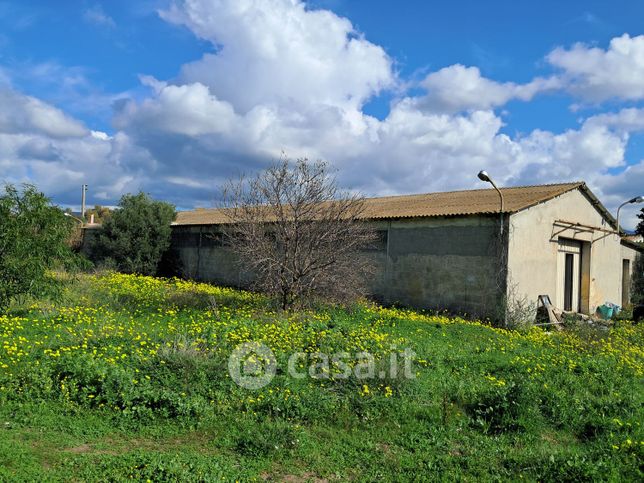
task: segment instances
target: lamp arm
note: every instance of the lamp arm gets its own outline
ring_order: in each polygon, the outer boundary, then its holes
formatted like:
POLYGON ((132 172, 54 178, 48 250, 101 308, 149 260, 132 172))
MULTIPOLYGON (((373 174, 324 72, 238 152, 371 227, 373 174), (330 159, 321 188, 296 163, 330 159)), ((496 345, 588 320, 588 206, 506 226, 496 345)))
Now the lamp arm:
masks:
POLYGON ((504 210, 504 199, 503 195, 501 191, 491 179, 490 178, 490 182, 497 192, 499 194, 501 203, 501 207, 500 210, 502 214, 504 210))
POLYGON ((491 178, 490 177, 489 181, 500 196, 500 200, 501 204, 500 209, 500 223, 501 221, 500 231, 501 237, 503 237, 504 229, 504 221, 503 217, 504 213, 504 198, 502 193, 491 178))
POLYGON ((64 213, 64 215, 77 221, 82 224, 84 223, 83 220, 80 219, 68 213, 64 213))
POLYGON ((620 219, 620 211, 623 206, 632 202, 632 200, 631 200, 623 202, 618 208, 617 211, 616 224, 617 222, 617 231, 618 235, 620 234, 621 230, 619 221, 620 219))

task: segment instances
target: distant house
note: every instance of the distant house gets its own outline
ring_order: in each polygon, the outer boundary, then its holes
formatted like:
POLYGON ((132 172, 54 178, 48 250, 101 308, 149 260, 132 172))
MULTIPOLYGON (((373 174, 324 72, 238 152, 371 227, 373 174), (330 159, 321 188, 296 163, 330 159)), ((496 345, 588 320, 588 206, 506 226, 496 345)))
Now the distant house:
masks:
MULTIPOLYGON (((499 195, 495 190, 489 189, 384 197, 367 199, 364 216, 380 233, 382 242, 379 248, 368 253, 377 263, 378 271, 371 284, 373 297, 386 304, 397 303, 412 307, 446 309, 481 316, 495 317, 506 300, 524 300, 536 303, 538 295, 549 295, 554 305, 565 310, 590 313, 606 301, 620 305, 628 302, 631 274, 636 256, 641 247, 617 234, 615 220, 583 182, 503 188, 504 212, 500 213, 499 195)), ((199 209, 179 213, 173 225, 172 250, 178 260, 184 276, 229 285, 242 285, 246 282, 229 250, 217 235, 226 219, 218 209, 199 209)))
POLYGON ((627 242, 638 243, 644 243, 644 236, 636 234, 634 235, 630 235, 624 236, 624 238, 627 242))

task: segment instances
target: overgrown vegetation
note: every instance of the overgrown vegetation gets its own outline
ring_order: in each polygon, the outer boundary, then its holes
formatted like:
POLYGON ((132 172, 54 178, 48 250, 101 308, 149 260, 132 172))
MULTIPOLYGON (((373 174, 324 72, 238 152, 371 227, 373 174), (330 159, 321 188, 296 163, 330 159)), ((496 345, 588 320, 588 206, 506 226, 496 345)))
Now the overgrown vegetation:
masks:
POLYGON ((550 334, 536 328, 523 331, 508 331, 461 319, 360 304, 348 309, 329 308, 275 313, 260 295, 190 282, 117 274, 84 277, 68 288, 63 303, 41 301, 0 318, 0 480, 41 481, 93 480, 112 481, 309 480, 399 481, 416 479, 570 481, 591 480, 642 481, 643 431, 644 326, 626 323, 593 334, 569 332, 550 334), (245 341, 261 341, 272 349, 281 368, 294 350, 325 353, 371 351, 380 365, 392 354, 407 347, 415 350, 414 379, 294 379, 281 370, 267 387, 254 391, 239 388, 228 376, 227 359, 234 347, 245 341))
POLYGON ((0 314, 17 297, 54 295, 61 289, 61 282, 51 275, 54 268, 72 268, 81 261, 72 253, 69 243, 75 224, 66 218, 61 210, 51 204, 49 199, 32 185, 24 185, 21 190, 12 185, 5 185, 0 196, 0 314))
POLYGON ((632 280, 631 293, 631 299, 634 304, 644 304, 644 255, 639 254, 636 259, 633 268, 632 280))
POLYGON ((99 233, 95 240, 91 250, 98 263, 115 268, 124 273, 135 273, 147 275, 156 275, 162 257, 170 245, 171 229, 171 223, 176 215, 174 206, 166 202, 153 200, 143 192, 135 195, 129 194, 122 196, 117 209, 110 215, 105 217, 99 233))
POLYGON ((110 208, 99 205, 95 205, 94 207, 87 210, 85 216, 85 221, 89 222, 93 219, 94 223, 101 224, 106 222, 108 218, 110 218, 113 212, 110 208))

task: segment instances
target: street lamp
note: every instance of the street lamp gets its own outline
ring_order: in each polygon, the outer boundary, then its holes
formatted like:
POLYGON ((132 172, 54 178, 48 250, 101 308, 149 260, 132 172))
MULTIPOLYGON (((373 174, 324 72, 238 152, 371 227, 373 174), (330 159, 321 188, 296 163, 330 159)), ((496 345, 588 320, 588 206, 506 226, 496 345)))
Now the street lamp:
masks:
POLYGON ((619 236, 620 230, 620 226, 619 222, 620 218, 620 212, 621 208, 627 204, 631 204, 640 203, 644 202, 644 196, 638 196, 626 201, 619 206, 617 210, 617 233, 619 236))
POLYGON ((81 215, 84 219, 86 212, 86 194, 88 189, 88 185, 83 183, 82 188, 81 209, 81 215))
POLYGON ((64 212, 64 216, 66 216, 72 218, 77 221, 82 225, 84 222, 80 219, 70 214, 71 213, 64 212))
POLYGON ((490 183, 498 193, 500 197, 500 203, 501 226, 500 230, 502 236, 504 231, 503 221, 504 205, 504 201, 503 194, 485 170, 481 170, 478 174, 478 178, 482 181, 490 183))

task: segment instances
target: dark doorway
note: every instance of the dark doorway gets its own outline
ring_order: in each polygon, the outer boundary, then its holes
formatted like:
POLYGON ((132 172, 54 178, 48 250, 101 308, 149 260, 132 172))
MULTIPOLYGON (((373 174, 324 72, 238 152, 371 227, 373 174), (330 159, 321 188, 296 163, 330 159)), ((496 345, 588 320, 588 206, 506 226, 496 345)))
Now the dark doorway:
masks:
POLYGON ((576 240, 561 238, 558 240, 556 298, 556 306, 566 311, 577 312, 583 307, 582 302, 588 302, 588 296, 584 301, 584 296, 588 294, 589 282, 589 278, 584 279, 583 274, 589 275, 589 259, 590 251, 583 252, 583 242, 576 240))
POLYGON ((567 253, 565 255, 565 265, 564 288, 564 310, 568 311, 572 310, 573 292, 573 271, 574 259, 573 254, 567 253))
POLYGON ((631 280, 630 273, 630 260, 626 259, 623 259, 622 282, 622 307, 627 306, 630 302, 630 284, 631 280))

